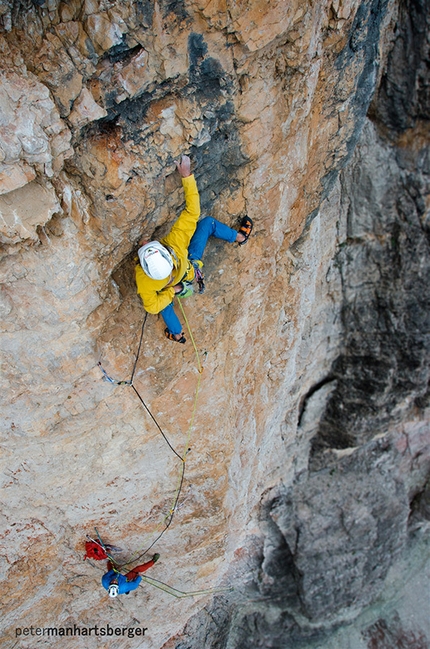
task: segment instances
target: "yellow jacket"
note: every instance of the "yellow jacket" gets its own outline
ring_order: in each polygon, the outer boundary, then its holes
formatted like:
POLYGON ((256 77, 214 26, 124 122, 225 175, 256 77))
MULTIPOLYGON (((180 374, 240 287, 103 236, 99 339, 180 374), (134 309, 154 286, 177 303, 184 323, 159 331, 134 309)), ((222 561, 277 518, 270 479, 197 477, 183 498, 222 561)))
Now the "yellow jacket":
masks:
POLYGON ((146 275, 139 262, 135 268, 137 291, 141 298, 145 309, 148 313, 157 314, 172 302, 175 294, 173 287, 185 278, 191 280, 194 276, 194 270, 188 261, 188 249, 191 238, 195 231, 200 214, 200 203, 198 190, 194 175, 182 178, 186 205, 168 235, 159 241, 173 253, 172 257, 174 266, 171 276, 162 280, 155 280, 146 275))

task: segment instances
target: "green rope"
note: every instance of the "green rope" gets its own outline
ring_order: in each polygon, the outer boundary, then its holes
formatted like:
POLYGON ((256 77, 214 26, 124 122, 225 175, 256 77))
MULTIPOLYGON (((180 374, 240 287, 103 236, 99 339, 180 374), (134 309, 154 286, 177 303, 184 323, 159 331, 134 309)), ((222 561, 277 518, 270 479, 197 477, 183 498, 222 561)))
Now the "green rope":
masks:
POLYGON ((223 588, 216 588, 200 590, 196 591, 185 592, 174 588, 163 582, 147 576, 141 575, 142 580, 157 588, 166 592, 178 598, 192 597, 210 594, 225 592, 231 592, 233 589, 233 587, 223 588))

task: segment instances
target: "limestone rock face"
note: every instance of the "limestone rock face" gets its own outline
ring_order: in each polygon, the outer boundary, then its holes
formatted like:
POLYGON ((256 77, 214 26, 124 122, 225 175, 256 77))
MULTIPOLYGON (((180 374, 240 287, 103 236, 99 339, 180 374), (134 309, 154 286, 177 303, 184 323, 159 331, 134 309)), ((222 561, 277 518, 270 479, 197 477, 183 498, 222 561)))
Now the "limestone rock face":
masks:
MULTIPOLYGON (((428 1, 345 0, 330 2, 167 2, 94 0, 9 2, 0 6, 0 190, 3 465, 4 505, 0 522, 4 636, 30 649, 48 627, 81 631, 61 646, 182 648, 318 647, 338 625, 371 604, 416 534, 424 545, 428 528, 429 422, 429 294, 428 1), (250 241, 242 247, 211 239, 204 257, 207 292, 182 301, 186 346, 164 339, 162 318, 145 315, 133 283, 137 241, 164 236, 183 207, 183 193, 174 162, 183 152, 191 156, 203 211, 234 227, 247 212, 256 224, 250 241), (132 566, 158 552, 162 557, 147 575, 184 592, 231 587, 232 591, 178 599, 146 582, 129 595, 110 600, 99 582, 106 565, 83 560, 85 537, 97 533, 117 547, 116 561, 132 566), (145 627, 145 636, 104 638, 81 630, 145 627)), ((375 620, 360 636, 370 642, 386 622, 375 620)), ((398 635, 401 613, 394 611, 387 638, 398 635)))
POLYGON ((0 194, 8 193, 25 185, 35 178, 37 171, 46 178, 54 176, 54 165, 57 170, 61 169, 65 156, 73 154, 70 145, 70 132, 67 125, 63 123, 47 88, 30 74, 21 77, 16 72, 0 71, 0 104, 1 108, 0 139, 0 194))
POLYGON ((40 185, 36 182, 30 182, 20 188, 0 196, 0 212, 2 223, 2 242, 9 244, 15 244, 27 240, 39 243, 38 227, 44 225, 56 213, 61 209, 55 193, 52 188, 40 185))

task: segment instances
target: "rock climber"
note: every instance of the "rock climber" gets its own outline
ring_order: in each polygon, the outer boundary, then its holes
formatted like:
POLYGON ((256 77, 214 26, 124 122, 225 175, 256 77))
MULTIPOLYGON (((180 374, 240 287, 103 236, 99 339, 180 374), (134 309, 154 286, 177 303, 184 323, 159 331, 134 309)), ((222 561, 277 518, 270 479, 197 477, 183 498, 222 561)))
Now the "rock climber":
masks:
POLYGON ((151 560, 134 568, 125 575, 116 570, 114 562, 109 557, 108 552, 115 551, 120 551, 120 548, 93 539, 87 536, 88 539, 85 544, 86 552, 84 559, 95 559, 97 562, 108 558, 107 565, 108 572, 104 574, 101 581, 104 588, 107 590, 110 597, 115 597, 120 594, 129 594, 129 592, 137 588, 141 581, 140 573, 144 572, 153 566, 161 556, 158 553, 154 554, 151 560))
POLYGON ((108 572, 104 574, 101 581, 103 586, 108 592, 109 596, 113 598, 121 594, 127 594, 138 587, 142 579, 139 573, 143 573, 154 565, 161 555, 157 554, 154 554, 151 560, 143 564, 137 566, 125 575, 122 574, 115 570, 112 562, 108 559, 107 566, 108 572))
POLYGON ((174 296, 187 297, 193 293, 192 283, 196 278, 201 294, 204 290, 204 284, 202 256, 208 240, 210 236, 241 245, 247 243, 253 227, 253 221, 247 216, 242 217, 238 231, 208 216, 199 221, 200 211, 200 201, 196 181, 191 171, 190 157, 183 155, 180 161, 175 161, 176 167, 181 177, 185 196, 185 207, 168 235, 159 241, 141 241, 138 251, 139 262, 135 269, 137 292, 141 298, 145 309, 148 313, 155 314, 161 313, 166 326, 164 334, 170 340, 185 344, 186 340, 181 324, 174 310, 173 303, 174 296))

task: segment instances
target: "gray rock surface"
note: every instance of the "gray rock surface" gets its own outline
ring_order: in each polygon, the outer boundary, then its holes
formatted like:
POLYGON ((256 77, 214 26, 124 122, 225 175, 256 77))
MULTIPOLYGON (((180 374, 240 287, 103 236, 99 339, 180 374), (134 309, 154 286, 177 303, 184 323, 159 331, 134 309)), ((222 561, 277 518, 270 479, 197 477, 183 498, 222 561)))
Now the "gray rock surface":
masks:
MULTIPOLYGON (((312 438, 308 469, 304 469, 292 487, 265 495, 260 521, 266 535, 259 565, 249 571, 246 603, 231 599, 223 619, 224 641, 214 639, 210 647, 303 647, 310 648, 341 647, 347 636, 357 637, 344 647, 385 649, 400 641, 412 642, 411 647, 427 647, 429 628, 409 622, 394 606, 386 620, 383 616, 364 629, 363 620, 372 619, 372 608, 353 625, 331 635, 328 629, 347 623, 381 594, 388 574, 414 543, 414 520, 428 520, 428 487, 430 426, 428 413, 430 248, 421 207, 428 188, 428 173, 420 150, 407 170, 398 162, 404 158, 381 138, 371 121, 366 124, 351 163, 341 177, 343 214, 347 227, 347 238, 337 254, 342 275, 345 352, 335 362, 327 379, 316 386, 303 405, 300 425, 312 438), (419 184, 424 194, 414 191, 419 184)), ((424 556, 413 550, 416 562, 408 565, 413 574, 419 562, 428 562, 428 526, 419 538, 424 556)), ((422 618, 429 602, 423 597, 417 603, 417 615, 422 618)), ((197 646, 193 640, 177 645, 179 649, 197 646)), ((210 614, 220 614, 215 604, 210 614)))
POLYGON ((289 489, 277 488, 265 495, 260 513, 265 543, 249 542, 256 564, 243 566, 244 594, 210 606, 211 624, 201 614, 190 622, 177 649, 195 648, 204 636, 204 647, 236 649, 264 647, 305 649, 392 649, 396 647, 423 649, 429 647, 429 580, 428 474, 430 467, 429 381, 430 375, 430 236, 429 220, 430 164, 428 138, 422 136, 423 120, 428 124, 430 105, 428 101, 428 3, 412 2, 402 6, 393 47, 369 116, 348 166, 341 174, 341 197, 340 230, 347 230, 336 257, 342 280, 343 350, 332 366, 330 373, 310 390, 302 406, 299 426, 311 439, 309 462, 289 489))

